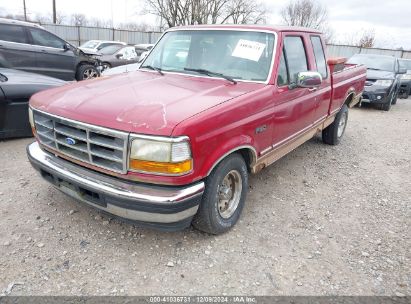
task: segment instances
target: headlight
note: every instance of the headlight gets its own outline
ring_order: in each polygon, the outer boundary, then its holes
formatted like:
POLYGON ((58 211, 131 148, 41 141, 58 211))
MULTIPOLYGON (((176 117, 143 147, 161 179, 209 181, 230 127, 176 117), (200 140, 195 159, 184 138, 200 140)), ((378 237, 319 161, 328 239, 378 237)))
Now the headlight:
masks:
POLYGON ((391 84, 393 83, 393 80, 378 80, 373 84, 380 86, 388 87, 392 85, 391 84))
POLYGON ((129 169, 133 171, 157 174, 172 175, 182 175, 188 173, 192 170, 192 161, 190 145, 187 137, 172 138, 143 136, 137 136, 131 143, 129 169))
POLYGON ((29 117, 29 122, 33 133, 34 135, 35 129, 34 120, 33 111, 29 106, 29 113, 28 111, 29 117))
POLYGON ((402 76, 402 79, 407 80, 411 80, 411 74, 406 74, 402 76))

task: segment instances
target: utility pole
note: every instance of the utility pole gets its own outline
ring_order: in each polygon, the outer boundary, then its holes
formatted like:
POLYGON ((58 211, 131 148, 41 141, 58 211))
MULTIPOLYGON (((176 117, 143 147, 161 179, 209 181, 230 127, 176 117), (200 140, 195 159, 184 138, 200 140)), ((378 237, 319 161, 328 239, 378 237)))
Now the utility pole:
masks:
POLYGON ((26 2, 27 1, 23 0, 24 15, 25 22, 26 20, 27 22, 27 15, 26 6, 26 2))
POLYGON ((52 0, 53 6, 53 23, 55 24, 57 23, 56 16, 56 0, 52 0))

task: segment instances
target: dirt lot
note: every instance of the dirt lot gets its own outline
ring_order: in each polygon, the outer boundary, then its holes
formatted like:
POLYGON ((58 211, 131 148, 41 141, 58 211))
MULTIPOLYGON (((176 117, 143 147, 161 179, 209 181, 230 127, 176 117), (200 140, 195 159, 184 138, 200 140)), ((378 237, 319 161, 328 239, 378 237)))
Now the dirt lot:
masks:
POLYGON ((191 229, 174 233, 167 233, 143 229, 111 219, 95 210, 77 203, 51 187, 36 174, 26 159, 25 146, 34 139, 14 140, 0 143, 0 217, 0 293, 15 295, 206 295, 396 295, 409 295, 411 291, 410 239, 411 199, 411 99, 401 100, 388 112, 367 108, 350 110, 349 124, 342 143, 335 147, 323 145, 317 136, 258 175, 251 177, 248 199, 241 220, 233 230, 221 236, 210 236, 191 229))

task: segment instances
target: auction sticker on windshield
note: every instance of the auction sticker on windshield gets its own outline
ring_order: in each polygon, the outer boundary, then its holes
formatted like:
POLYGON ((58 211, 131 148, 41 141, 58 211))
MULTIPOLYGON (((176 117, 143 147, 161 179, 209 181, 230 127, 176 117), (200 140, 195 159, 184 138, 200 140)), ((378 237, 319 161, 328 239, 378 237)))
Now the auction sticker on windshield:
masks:
POLYGON ((240 39, 237 44, 232 54, 233 57, 237 57, 254 61, 258 61, 260 58, 266 45, 266 44, 261 43, 254 41, 240 39))

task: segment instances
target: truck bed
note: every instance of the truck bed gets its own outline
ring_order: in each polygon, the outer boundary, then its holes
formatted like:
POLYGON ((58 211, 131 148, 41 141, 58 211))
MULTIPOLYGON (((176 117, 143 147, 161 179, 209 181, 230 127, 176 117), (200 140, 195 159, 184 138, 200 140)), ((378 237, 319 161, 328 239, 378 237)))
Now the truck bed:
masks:
POLYGON ((347 96, 351 99, 348 106, 352 106, 359 102, 362 93, 366 78, 366 67, 362 65, 358 65, 346 64, 344 58, 337 58, 333 59, 329 59, 328 63, 330 67, 332 88, 331 95, 331 103, 330 101, 329 115, 340 109, 347 96))

